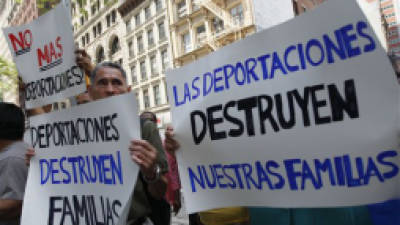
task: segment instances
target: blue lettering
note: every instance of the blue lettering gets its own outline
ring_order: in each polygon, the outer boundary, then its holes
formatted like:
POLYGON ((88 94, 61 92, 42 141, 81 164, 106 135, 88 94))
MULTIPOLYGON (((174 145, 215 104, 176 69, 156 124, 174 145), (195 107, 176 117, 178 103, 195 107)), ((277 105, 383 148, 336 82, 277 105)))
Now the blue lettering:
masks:
POLYGON ((213 75, 210 73, 205 73, 203 76, 203 96, 207 96, 211 91, 213 86, 213 75), (207 86, 207 78, 211 79, 210 80, 210 84, 211 85, 207 86))
POLYGON ((336 36, 337 45, 334 44, 327 34, 323 35, 324 42, 326 47, 327 60, 328 64, 334 63, 335 62, 333 54, 334 51, 342 60, 346 59, 346 54, 344 45, 343 41, 341 37, 340 30, 336 30, 338 31, 335 31, 335 38, 336 36))
POLYGON ((298 190, 296 179, 298 177, 302 176, 301 172, 295 171, 294 164, 298 164, 302 162, 301 161, 300 159, 287 159, 289 160, 284 160, 284 164, 286 169, 287 176, 291 190, 298 190))
POLYGON ((273 62, 271 72, 270 79, 273 79, 274 78, 275 72, 277 69, 281 70, 282 73, 286 75, 287 73, 287 72, 283 66, 283 65, 276 51, 275 53, 274 51, 273 56, 273 62))
POLYGON ((199 172, 199 177, 196 176, 196 175, 190 167, 188 167, 188 171, 190 182, 191 182, 192 192, 197 192, 195 184, 195 180, 204 190, 205 186, 203 175, 201 171, 200 166, 197 166, 198 174, 199 172))
POLYGON ((40 166, 41 178, 41 182, 42 186, 43 184, 47 183, 48 179, 50 176, 51 166, 47 161, 46 159, 40 159, 39 162, 40 166), (45 173, 44 173, 45 169, 44 171, 44 165, 46 165, 46 169, 47 168, 45 173), (45 178, 43 175, 45 174, 45 178))
POLYGON ((363 30, 369 27, 367 23, 363 21, 359 21, 357 24, 357 31, 360 36, 368 40, 369 42, 369 44, 365 45, 363 50, 365 51, 363 52, 368 52, 373 51, 376 47, 376 45, 374 39, 369 35, 365 33, 364 32, 363 30))
POLYGON ((268 76, 268 72, 267 59, 270 58, 270 54, 266 54, 261 56, 260 56, 257 58, 258 60, 261 64, 261 66, 263 74, 263 80, 265 80, 269 78, 268 76))
POLYGON ((293 50, 296 50, 296 46, 292 45, 290 46, 285 50, 284 57, 284 62, 287 69, 287 70, 291 72, 295 72, 299 70, 299 66, 297 65, 294 66, 290 65, 288 61, 289 55, 293 50))
POLYGON ((360 48, 358 47, 353 48, 352 46, 352 42, 356 40, 357 40, 357 38, 356 34, 349 34, 348 32, 353 30, 354 29, 352 24, 350 24, 345 26, 340 29, 345 46, 347 50, 347 53, 349 58, 357 56, 361 54, 360 48))
POLYGON ((218 73, 223 72, 223 68, 221 67, 220 67, 214 70, 214 92, 216 93, 224 90, 224 86, 222 85, 223 86, 218 86, 218 82, 223 80, 223 77, 221 76, 217 76, 218 73))
POLYGON ((380 152, 382 153, 378 154, 377 159, 378 163, 379 163, 388 167, 392 169, 388 172, 383 173, 383 177, 386 179, 389 179, 395 177, 399 172, 399 167, 395 164, 391 162, 387 161, 384 160, 387 158, 393 158, 397 156, 397 154, 396 150, 387 150, 389 151, 380 152))
POLYGON ((274 185, 275 189, 282 189, 284 187, 285 181, 283 177, 278 173, 275 172, 270 169, 273 168, 279 168, 279 164, 277 162, 273 161, 268 161, 266 164, 266 168, 267 172, 278 179, 278 182, 274 185))
POLYGON ((59 170, 55 169, 55 168, 54 164, 58 162, 58 160, 56 159, 50 159, 50 169, 51 177, 52 181, 51 179, 52 184, 60 184, 60 181, 55 179, 55 174, 58 174, 59 170))
POLYGON ((224 66, 224 70, 225 84, 225 88, 228 89, 230 88, 229 84, 229 80, 235 73, 235 67, 230 64, 228 64, 224 66), (230 70, 230 72, 227 71, 230 70))
POLYGON ((256 67, 257 63, 256 59, 254 58, 248 58, 245 63, 246 67, 247 75, 247 83, 251 83, 251 79, 250 75, 252 76, 255 81, 257 81, 260 79, 254 71, 256 67))
POLYGON ((306 56, 309 63, 313 66, 317 66, 321 64, 323 62, 324 58, 324 51, 322 46, 320 42, 316 39, 312 39, 307 43, 306 48, 306 56), (316 62, 314 62, 311 56, 311 49, 313 46, 317 47, 319 49, 320 53, 320 57, 318 61, 316 62))
POLYGON ((179 102, 178 98, 177 89, 177 88, 174 84, 173 89, 175 104, 175 106, 179 106, 183 104, 185 104, 185 103, 184 99, 182 102, 179 102))
POLYGON ((192 100, 193 100, 197 99, 200 95, 200 90, 197 85, 196 82, 200 79, 199 77, 195 77, 193 81, 192 82, 192 89, 195 90, 195 94, 193 95, 192 96, 192 100))

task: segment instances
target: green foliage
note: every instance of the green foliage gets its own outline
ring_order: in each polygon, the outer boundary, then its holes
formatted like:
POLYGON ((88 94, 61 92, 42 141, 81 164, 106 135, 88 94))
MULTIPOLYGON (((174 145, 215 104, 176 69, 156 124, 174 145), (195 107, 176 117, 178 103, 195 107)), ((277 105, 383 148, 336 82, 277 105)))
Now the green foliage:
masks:
POLYGON ((18 82, 18 72, 16 67, 14 63, 11 62, 0 56, 0 93, 4 93, 8 92, 15 91, 17 90, 18 82))

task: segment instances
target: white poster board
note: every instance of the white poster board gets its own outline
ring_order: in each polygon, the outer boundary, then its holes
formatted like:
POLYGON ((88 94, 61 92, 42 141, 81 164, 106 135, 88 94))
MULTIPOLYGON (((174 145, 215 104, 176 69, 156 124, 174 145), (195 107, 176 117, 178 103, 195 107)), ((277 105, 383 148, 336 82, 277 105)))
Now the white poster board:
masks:
POLYGON ((85 91, 86 87, 83 71, 76 65, 74 52, 75 48, 71 26, 70 18, 64 4, 59 4, 52 10, 30 23, 16 27, 3 28, 3 32, 7 41, 17 67, 19 74, 25 84, 25 101, 27 109, 46 105, 76 95, 85 91))
POLYGON ((140 127, 137 107, 134 95, 129 93, 73 107, 69 109, 42 115, 31 118, 31 130, 29 137, 36 151, 36 155, 31 161, 24 201, 21 223, 23 225, 63 224, 125 224, 124 215, 130 207, 128 203, 136 181, 139 168, 131 159, 128 148, 132 139, 140 139, 140 127))
POLYGON ((189 213, 214 208, 233 206, 306 207, 322 207, 351 206, 379 202, 399 196, 399 156, 397 135, 398 125, 398 94, 394 72, 388 59, 367 21, 355 1, 336 0, 326 2, 313 11, 280 25, 253 35, 187 65, 167 73, 168 92, 172 107, 172 116, 177 138, 181 145, 178 157, 180 176, 189 213))

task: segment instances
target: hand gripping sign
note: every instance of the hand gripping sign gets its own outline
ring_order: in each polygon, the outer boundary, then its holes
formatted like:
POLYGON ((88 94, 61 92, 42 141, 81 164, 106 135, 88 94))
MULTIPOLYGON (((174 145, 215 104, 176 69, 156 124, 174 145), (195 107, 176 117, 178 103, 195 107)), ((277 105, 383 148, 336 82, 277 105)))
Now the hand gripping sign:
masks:
POLYGON ((131 93, 89 103, 61 111, 45 114, 31 118, 31 126, 28 137, 36 150, 36 154, 31 161, 25 194, 21 225, 64 224, 126 224, 126 211, 130 208, 129 200, 135 184, 139 168, 131 159, 128 148, 131 140, 140 138, 140 126, 137 113, 137 106, 131 93))
POLYGON ((399 197, 399 156, 397 135, 398 123, 398 89, 392 67, 370 26, 355 1, 336 0, 327 2, 311 12, 283 24, 253 35, 186 66, 167 73, 168 91, 171 100, 173 124, 176 130, 176 137, 182 146, 178 154, 180 175, 188 211, 192 212, 230 206, 307 207, 324 207, 349 206, 379 202, 399 197))
POLYGON ((55 102, 82 93, 86 88, 83 71, 75 64, 74 45, 73 36, 69 16, 65 4, 59 4, 56 8, 28 24, 16 27, 3 28, 3 31, 9 46, 18 70, 20 76, 25 84, 25 99, 27 108, 32 108, 55 102))

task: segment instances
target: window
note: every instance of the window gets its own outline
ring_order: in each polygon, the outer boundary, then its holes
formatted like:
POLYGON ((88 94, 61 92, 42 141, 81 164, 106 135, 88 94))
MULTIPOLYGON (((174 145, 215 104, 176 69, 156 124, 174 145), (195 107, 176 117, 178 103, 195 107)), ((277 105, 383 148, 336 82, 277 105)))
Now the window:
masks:
POLYGON ((137 79, 136 68, 137 67, 133 66, 132 65, 131 70, 132 83, 135 84, 137 83, 137 79))
POLYGON ((111 17, 112 23, 115 23, 116 21, 116 12, 114 9, 111 13, 111 17))
POLYGON ((197 42, 200 43, 204 41, 206 37, 205 30, 205 25, 200 25, 202 26, 198 26, 196 29, 197 42))
POLYGON ((155 0, 156 11, 158 11, 162 9, 162 4, 161 0, 155 0))
POLYGON ((82 46, 85 46, 85 36, 82 36, 81 38, 82 46))
POLYGON ((149 97, 148 90, 144 90, 143 93, 144 102, 144 106, 145 108, 149 108, 150 106, 150 101, 149 97))
POLYGON ((177 4, 177 13, 178 17, 182 17, 186 15, 186 0, 183 0, 177 4))
POLYGON ((168 54, 167 50, 163 50, 161 53, 162 67, 163 70, 168 69, 168 62, 169 64, 168 54))
POLYGON ((97 27, 95 26, 91 29, 93 30, 93 35, 95 39, 97 35, 97 27))
POLYGON ((141 61, 143 62, 140 62, 140 66, 141 80, 143 81, 147 80, 146 72, 146 68, 145 61, 141 61))
POLYGON ((107 27, 110 27, 111 25, 111 16, 109 15, 107 15, 106 18, 107 23, 107 27))
POLYGON ((165 35, 165 31, 164 22, 160 22, 158 25, 159 39, 162 40, 166 37, 165 35))
POLYGON ((80 24, 83 25, 85 21, 83 16, 81 16, 80 19, 80 24))
POLYGON ((86 33, 86 43, 88 44, 90 42, 90 38, 89 33, 86 33))
POLYGON ((91 7, 91 11, 92 17, 96 12, 96 5, 92 5, 91 7))
POLYGON ((140 13, 138 13, 135 17, 135 22, 136 26, 139 26, 141 24, 140 17, 140 13))
POLYGON ((150 7, 146 7, 144 10, 145 14, 145 19, 148 20, 151 16, 151 14, 150 7))
POLYGON ((138 48, 139 53, 143 52, 144 48, 143 50, 143 41, 142 36, 140 36, 137 38, 137 42, 138 48))
POLYGON ((154 100, 154 104, 157 106, 161 104, 160 91, 159 85, 155 85, 153 88, 154 100))
POLYGON ((102 26, 100 21, 97 25, 97 30, 99 36, 102 32, 102 26))
POLYGON ((223 20, 222 20, 218 18, 214 18, 213 21, 213 26, 216 33, 217 33, 221 32, 224 28, 224 24, 223 20))
POLYGON ((190 35, 191 34, 187 33, 183 35, 182 34, 183 47, 184 53, 189 53, 187 52, 191 51, 191 42, 190 35))
POLYGON ((131 41, 129 41, 128 46, 128 52, 130 57, 132 57, 134 55, 133 42, 131 41))
POLYGON ((99 47, 101 48, 98 50, 97 56, 96 54, 96 59, 97 63, 99 63, 103 61, 104 61, 105 57, 104 55, 104 51, 103 47, 99 47))
POLYGON ((127 32, 130 32, 131 30, 131 20, 129 20, 131 19, 127 20, 126 25, 127 32))
POLYGON ((120 49, 119 39, 117 37, 112 41, 111 48, 111 53, 110 51, 111 55, 112 55, 119 51, 120 49))
POLYGON ((157 69, 156 58, 154 55, 150 57, 151 71, 152 75, 154 75, 158 73, 157 69))
POLYGON ((147 33, 148 42, 148 46, 150 46, 154 45, 154 41, 153 30, 149 30, 147 33))
POLYGON ((239 4, 239 5, 235 7, 230 10, 230 13, 234 20, 236 24, 241 24, 239 25, 243 24, 244 19, 243 8, 242 4, 239 4))

